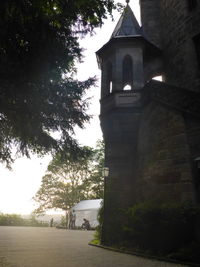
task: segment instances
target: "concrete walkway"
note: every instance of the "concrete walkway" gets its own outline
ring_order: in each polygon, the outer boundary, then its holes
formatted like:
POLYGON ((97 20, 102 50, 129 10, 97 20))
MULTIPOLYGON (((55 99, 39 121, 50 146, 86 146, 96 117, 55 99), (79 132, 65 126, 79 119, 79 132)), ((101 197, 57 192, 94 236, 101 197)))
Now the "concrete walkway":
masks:
POLYGON ((54 228, 43 228, 21 227, 0 227, 0 266, 3 267, 76 267, 151 267, 163 267, 184 266, 182 265, 174 264, 163 262, 146 259, 135 256, 114 252, 88 245, 88 243, 93 237, 94 232, 90 231, 59 230, 54 228))

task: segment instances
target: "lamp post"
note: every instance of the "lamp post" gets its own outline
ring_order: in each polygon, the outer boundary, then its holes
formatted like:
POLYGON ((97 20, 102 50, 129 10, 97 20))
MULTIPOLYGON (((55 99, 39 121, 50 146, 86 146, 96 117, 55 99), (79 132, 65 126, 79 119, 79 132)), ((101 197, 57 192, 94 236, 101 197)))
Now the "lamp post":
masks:
POLYGON ((109 175, 109 167, 104 167, 102 171, 102 174, 104 178, 104 192, 103 207, 103 219, 101 233, 101 243, 104 244, 105 240, 105 230, 106 232, 105 222, 106 206, 106 189, 107 179, 106 179, 109 175))
POLYGON ((109 175, 109 168, 108 167, 104 167, 102 171, 102 174, 104 178, 108 177, 109 175))

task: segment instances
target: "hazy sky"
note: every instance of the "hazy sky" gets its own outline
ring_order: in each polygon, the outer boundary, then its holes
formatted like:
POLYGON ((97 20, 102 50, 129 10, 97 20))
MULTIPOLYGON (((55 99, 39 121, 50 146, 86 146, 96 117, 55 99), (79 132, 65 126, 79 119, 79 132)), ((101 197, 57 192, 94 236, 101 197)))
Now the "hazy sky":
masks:
MULTIPOLYGON (((49 155, 42 159, 34 156, 30 159, 24 158, 17 159, 12 167, 13 171, 7 170, 4 166, 0 164, 0 212, 7 213, 13 213, 28 214, 32 212, 34 208, 34 203, 31 199, 39 188, 42 177, 45 173, 46 168, 51 158, 49 155)), ((95 52, 105 44, 109 39, 120 16, 120 13, 114 13, 114 22, 109 19, 104 22, 104 26, 100 29, 96 29, 96 33, 93 37, 89 36, 81 40, 81 45, 86 49, 84 53, 84 62, 78 65, 78 71, 77 75, 80 80, 86 79, 89 77, 96 76, 100 81, 100 72, 97 65, 95 52)), ((98 116, 99 116, 99 108, 100 84, 98 81, 98 86, 90 89, 87 95, 93 97, 91 100, 91 106, 89 111, 94 117, 89 124, 85 125, 85 130, 76 130, 77 138, 80 144, 94 146, 97 140, 102 137, 98 116)), ((137 19, 139 20, 139 0, 131 0, 129 4, 134 12, 137 19)), ((125 4, 125 0, 119 0, 115 2, 119 2, 125 4)))

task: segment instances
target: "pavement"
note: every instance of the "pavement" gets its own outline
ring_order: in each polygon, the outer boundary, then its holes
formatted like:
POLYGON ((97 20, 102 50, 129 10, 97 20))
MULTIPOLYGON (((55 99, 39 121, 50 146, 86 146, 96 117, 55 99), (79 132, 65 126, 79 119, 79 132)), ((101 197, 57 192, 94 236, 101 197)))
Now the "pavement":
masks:
POLYGON ((88 242, 93 239, 94 232, 90 231, 68 230, 52 228, 22 227, 8 227, 0 226, 0 267, 164 267, 183 266, 185 265, 176 264, 153 260, 131 255, 111 251, 88 245, 88 242))

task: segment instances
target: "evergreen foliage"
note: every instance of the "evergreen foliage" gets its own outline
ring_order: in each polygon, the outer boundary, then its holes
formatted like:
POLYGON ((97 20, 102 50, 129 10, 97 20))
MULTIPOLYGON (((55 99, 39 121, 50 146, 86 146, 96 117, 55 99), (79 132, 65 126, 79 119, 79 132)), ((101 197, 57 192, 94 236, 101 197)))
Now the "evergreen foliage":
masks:
POLYGON ((84 98, 85 93, 88 88, 95 83, 94 77, 81 82, 74 79, 73 75, 75 72, 75 63, 81 60, 82 56, 82 49, 79 44, 78 37, 94 32, 94 28, 102 25, 103 21, 112 11, 115 7, 112 0, 8 0, 2 0, 0 12, 0 130, 0 161, 6 163, 9 167, 13 160, 12 153, 12 147, 15 146, 19 154, 29 156, 29 152, 38 153, 57 152, 61 150, 66 151, 76 151, 78 147, 77 143, 73 136, 74 125, 83 128, 85 122, 89 120, 89 116, 86 113, 88 103, 84 98), (60 131, 60 138, 56 139, 51 133, 56 131, 60 131))

